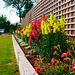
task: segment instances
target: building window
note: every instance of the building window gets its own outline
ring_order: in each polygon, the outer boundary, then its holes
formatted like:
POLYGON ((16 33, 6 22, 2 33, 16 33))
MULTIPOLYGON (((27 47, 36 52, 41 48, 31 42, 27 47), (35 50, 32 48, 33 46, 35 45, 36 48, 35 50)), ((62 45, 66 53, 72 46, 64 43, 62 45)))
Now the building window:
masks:
POLYGON ((75 21, 73 17, 71 21, 72 22, 74 22, 75 21))
POLYGON ((69 18, 68 22, 70 23, 71 21, 69 18))
POLYGON ((70 12, 70 7, 69 10, 70 12))
POLYGON ((69 1, 68 6, 70 6, 70 2, 69 1))
POLYGON ((61 14, 61 11, 58 13, 61 14))
POLYGON ((61 2, 59 2, 59 5, 61 5, 61 2))
POLYGON ((61 16, 59 16, 59 19, 61 19, 61 16))
POLYGON ((71 34, 71 31, 69 29, 69 34, 71 34))
POLYGON ((60 11, 61 7, 61 5, 59 8, 60 11))
POLYGON ((70 26, 72 25, 69 25, 68 28, 72 28, 70 26))
POLYGON ((75 12, 72 12, 72 16, 75 16, 75 12))
POLYGON ((74 34, 74 30, 73 31, 72 29, 71 34, 74 34))
POLYGON ((69 16, 67 17, 70 17, 71 16, 69 12, 69 16))

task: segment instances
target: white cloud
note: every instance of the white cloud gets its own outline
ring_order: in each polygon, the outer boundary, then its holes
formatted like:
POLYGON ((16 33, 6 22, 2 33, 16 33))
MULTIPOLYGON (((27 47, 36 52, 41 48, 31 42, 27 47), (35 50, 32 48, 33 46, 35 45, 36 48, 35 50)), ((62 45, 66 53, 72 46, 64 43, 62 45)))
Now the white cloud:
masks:
POLYGON ((19 22, 19 18, 16 14, 16 9, 14 8, 12 8, 12 6, 6 8, 5 6, 5 2, 1 0, 0 1, 0 14, 6 15, 8 20, 10 20, 11 23, 14 23, 19 22))

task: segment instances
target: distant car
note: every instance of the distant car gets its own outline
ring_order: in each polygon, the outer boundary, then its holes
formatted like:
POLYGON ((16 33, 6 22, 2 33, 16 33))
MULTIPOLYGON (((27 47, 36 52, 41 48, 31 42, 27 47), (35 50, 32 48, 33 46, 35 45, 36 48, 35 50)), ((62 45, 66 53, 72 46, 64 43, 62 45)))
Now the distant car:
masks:
POLYGON ((3 33, 4 33, 5 29, 0 29, 0 34, 3 33))

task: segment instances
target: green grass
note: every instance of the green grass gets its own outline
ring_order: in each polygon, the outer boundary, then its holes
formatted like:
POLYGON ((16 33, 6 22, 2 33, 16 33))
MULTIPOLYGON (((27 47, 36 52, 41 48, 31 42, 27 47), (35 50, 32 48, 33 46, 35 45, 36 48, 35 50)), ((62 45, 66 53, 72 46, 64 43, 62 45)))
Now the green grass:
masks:
POLYGON ((18 68, 15 56, 13 47, 12 38, 13 37, 7 36, 0 36, 0 75, 19 75, 18 68))

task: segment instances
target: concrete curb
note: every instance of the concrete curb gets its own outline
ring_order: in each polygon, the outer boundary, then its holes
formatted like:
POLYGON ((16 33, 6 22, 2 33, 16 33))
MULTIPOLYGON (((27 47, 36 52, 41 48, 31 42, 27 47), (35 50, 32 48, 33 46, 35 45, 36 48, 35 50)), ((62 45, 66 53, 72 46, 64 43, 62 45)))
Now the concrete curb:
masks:
POLYGON ((25 56, 25 55, 16 41, 13 35, 12 34, 13 45, 15 54, 17 61, 17 63, 19 67, 20 75, 38 75, 35 71, 35 70, 30 63, 25 56))

